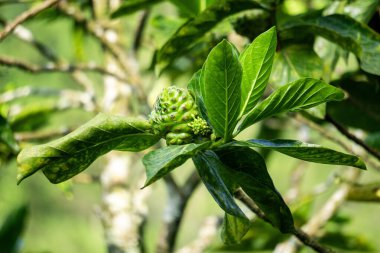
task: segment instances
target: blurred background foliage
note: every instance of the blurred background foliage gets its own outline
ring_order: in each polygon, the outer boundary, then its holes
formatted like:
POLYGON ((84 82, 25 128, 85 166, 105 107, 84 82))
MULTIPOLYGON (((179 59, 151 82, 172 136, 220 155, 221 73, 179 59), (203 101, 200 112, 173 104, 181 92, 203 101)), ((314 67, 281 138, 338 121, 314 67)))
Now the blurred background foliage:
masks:
MULTIPOLYGON (((124 0, 117 10, 108 13, 108 20, 101 20, 105 26, 121 21, 120 46, 134 57, 139 66, 140 83, 147 96, 146 105, 137 99, 129 101, 132 115, 146 115, 160 90, 169 85, 185 87, 193 72, 200 69, 211 48, 224 38, 231 40, 241 52, 247 43, 275 24, 280 38, 268 92, 285 83, 303 77, 321 78, 347 91, 348 99, 303 112, 303 117, 337 138, 366 159, 375 160, 339 134, 324 119, 325 112, 337 122, 354 133, 380 153, 380 43, 379 0, 273 0, 252 2, 240 0, 236 4, 232 1, 204 0, 196 1, 124 0), (344 15, 345 22, 339 23, 339 19, 329 20, 320 18, 332 14, 344 15)), ((86 75, 93 84, 93 94, 88 94, 86 87, 79 85, 72 71, 33 71, 33 66, 51 67, 82 64, 104 66, 106 55, 104 46, 86 27, 86 23, 77 20, 58 8, 49 8, 23 24, 25 30, 10 36, 0 43, 0 133, 0 252, 50 253, 84 252, 102 253, 107 251, 100 219, 101 186, 96 179, 102 170, 103 158, 97 160, 83 176, 56 186, 49 183, 41 175, 31 178, 20 186, 16 186, 16 155, 23 146, 44 142, 64 134, 84 123, 101 110, 101 102, 104 98, 103 73, 96 71, 86 71, 86 75), (9 63, 9 58, 30 64, 24 68, 19 64, 9 63), (86 180, 86 175, 94 180, 86 180)), ((296 200, 289 202, 297 224, 302 225, 319 210, 344 181, 341 168, 336 169, 327 165, 305 164, 282 155, 262 152, 268 163, 269 171, 278 189, 287 200, 289 190, 295 186, 296 173, 302 173, 302 181, 297 183, 299 193, 296 200)), ((347 252, 380 252, 378 236, 380 221, 377 217, 380 212, 379 199, 369 202, 346 201, 328 223, 320 236, 322 243, 347 252)), ((244 135, 256 138, 296 138, 342 150, 335 140, 330 140, 297 119, 295 115, 281 115, 246 130, 244 135)), ((240 246, 223 246, 218 234, 208 246, 208 252, 271 252, 278 243, 288 238, 261 221, 255 220, 250 231, 240 246)), ((180 248, 192 242, 206 216, 221 216, 222 213, 201 185, 194 193, 186 210, 176 246, 180 248)), ((148 200, 150 214, 143 228, 147 252, 154 252, 159 236, 162 216, 167 196, 163 181, 152 185, 153 191, 148 200)), ((40 1, 15 1, 0 0, 0 23, 2 27, 21 13, 40 3, 40 1)), ((379 171, 367 163, 369 168, 356 184, 364 185, 375 182, 375 188, 380 185, 379 171)), ((81 0, 67 2, 82 12, 87 20, 93 19, 92 1, 81 0)), ((187 164, 174 172, 175 179, 181 182, 193 169, 187 164)), ((301 252, 311 252, 307 248, 301 252)), ((135 169, 143 170, 141 165, 135 169)))

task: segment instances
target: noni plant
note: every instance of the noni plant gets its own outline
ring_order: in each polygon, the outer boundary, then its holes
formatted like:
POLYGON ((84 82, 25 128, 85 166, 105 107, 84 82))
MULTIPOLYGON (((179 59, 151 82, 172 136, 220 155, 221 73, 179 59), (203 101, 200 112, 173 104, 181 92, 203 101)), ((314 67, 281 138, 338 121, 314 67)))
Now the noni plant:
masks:
POLYGON ((136 152, 149 148, 162 138, 166 140, 167 146, 149 152, 142 159, 147 175, 145 187, 158 180, 191 158, 200 177, 214 199, 225 212, 225 219, 222 235, 223 240, 228 243, 238 242, 248 230, 249 220, 234 200, 233 194, 238 189, 242 189, 257 205, 264 213, 271 224, 284 233, 295 231, 292 214, 274 185, 267 170, 265 161, 255 149, 260 148, 274 150, 295 158, 311 162, 338 165, 345 165, 365 169, 365 165, 360 158, 320 146, 299 141, 282 139, 270 140, 255 139, 245 140, 239 139, 239 133, 248 127, 264 119, 283 112, 304 110, 329 101, 335 101, 344 99, 344 93, 339 89, 320 80, 305 78, 284 85, 262 100, 270 75, 277 42, 275 27, 258 36, 241 54, 230 42, 224 40, 212 49, 200 70, 194 74, 186 89, 171 87, 164 89, 156 102, 148 120, 134 119, 111 115, 101 114, 71 133, 64 137, 46 144, 25 148, 18 156, 19 171, 18 183, 40 169, 52 183, 59 183, 71 178, 85 169, 98 157, 112 150, 131 151, 136 152))

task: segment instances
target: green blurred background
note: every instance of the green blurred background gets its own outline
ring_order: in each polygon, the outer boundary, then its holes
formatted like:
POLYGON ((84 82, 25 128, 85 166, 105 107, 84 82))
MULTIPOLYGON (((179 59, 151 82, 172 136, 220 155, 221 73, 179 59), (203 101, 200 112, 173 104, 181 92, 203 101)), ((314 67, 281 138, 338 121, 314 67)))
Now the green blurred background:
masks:
MULTIPOLYGON (((99 218, 99 211, 101 203, 101 191, 99 183, 51 185, 40 173, 18 186, 16 184, 16 162, 14 159, 0 167, 0 224, 9 212, 22 205, 28 205, 28 214, 22 244, 22 253, 70 253, 80 252, 103 253, 107 251, 103 235, 103 228, 99 218)), ((94 39, 83 35, 70 19, 57 17, 55 13, 46 13, 44 17, 27 22, 25 26, 31 30, 36 38, 51 46, 56 54, 70 62, 95 62, 101 66, 104 59, 102 49, 94 39)), ((328 230, 351 235, 352 239, 344 243, 356 243, 371 252, 380 252, 379 230, 380 226, 380 204, 347 202, 339 212, 339 217, 328 225, 328 230)), ((146 32, 149 42, 145 44, 139 56, 141 68, 145 69, 149 66, 154 48, 162 45, 166 38, 181 24, 182 20, 177 18, 175 10, 170 5, 164 5, 154 10, 146 32), (163 33, 158 24, 163 12, 170 24, 163 33)), ((0 92, 26 85, 56 89, 63 88, 80 89, 66 74, 58 73, 33 74, 15 69, 0 66, 0 92)), ((177 248, 183 246, 192 241, 206 216, 223 214, 203 185, 196 190, 190 201, 180 232, 177 248)), ((149 217, 145 228, 148 251, 153 253, 159 232, 166 198, 164 182, 160 181, 150 186, 153 190, 149 198, 149 217)), ((268 158, 267 165, 276 186, 281 193, 285 194, 291 183, 290 178, 295 167, 300 166, 300 161, 273 152, 268 158)), ((91 118, 92 114, 76 109, 70 109, 46 118, 42 117, 38 125, 39 130, 61 129, 61 127, 76 128, 91 118)), ((11 36, 0 44, 0 55, 7 55, 37 64, 46 62, 32 47, 11 36)), ((302 184, 302 192, 307 193, 316 185, 324 182, 335 173, 345 169, 326 165, 314 164, 305 164, 305 179, 302 184)), ((296 0, 287 0, 284 5, 290 15, 305 13, 310 8, 321 9, 331 2, 327 0, 310 1, 296 0)), ((316 201, 309 205, 305 203, 301 207, 291 206, 292 211, 301 214, 306 210, 312 212, 318 210, 324 202, 338 186, 333 183, 328 189, 317 197, 316 201)), ((164 75, 159 78, 148 72, 142 75, 145 82, 152 82, 161 88, 163 83, 173 81, 180 86, 184 86, 189 78, 189 74, 172 79, 164 75)), ((251 239, 257 248, 270 241, 270 237, 281 236, 273 229, 260 223, 253 227, 253 231, 262 231, 261 236, 251 239)), ((25 4, 4 4, 0 2, 0 18, 10 20, 29 7, 25 4)), ((299 135, 299 129, 289 122, 282 126, 281 137, 296 139, 299 135)), ((37 105, 49 103, 49 98, 24 98, 13 102, 19 104, 37 105)), ((123 20, 125 34, 135 29, 138 13, 123 20)), ((318 134, 311 132, 309 142, 321 144, 332 148, 341 149, 335 144, 321 139, 318 134)), ((193 170, 189 162, 174 172, 175 177, 180 181, 193 170)), ((369 170, 363 173, 362 183, 380 181, 379 174, 369 170)), ((102 96, 102 77, 97 74, 89 74, 96 85, 96 92, 102 96)), ((104 161, 101 157, 89 169, 89 173, 95 175, 99 173, 104 161)), ((215 251, 221 252, 228 249, 221 249, 221 241, 218 236, 213 244, 215 251)), ((249 137, 255 136, 258 131, 255 127, 244 134, 249 137)), ((32 131, 34 126, 29 126, 21 121, 19 128, 32 131)), ((144 170, 141 164, 137 169, 144 170)), ((132 42, 125 40, 126 45, 132 42)), ((152 93, 157 93, 158 87, 152 93)), ((352 65, 358 64, 353 60, 352 65)))

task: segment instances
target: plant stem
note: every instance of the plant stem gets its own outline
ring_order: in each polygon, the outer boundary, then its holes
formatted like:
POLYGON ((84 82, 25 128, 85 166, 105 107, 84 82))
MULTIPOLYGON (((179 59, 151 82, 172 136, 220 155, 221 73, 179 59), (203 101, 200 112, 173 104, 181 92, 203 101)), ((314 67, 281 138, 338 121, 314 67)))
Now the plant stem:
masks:
POLYGON ((12 22, 5 26, 4 30, 0 32, 0 42, 8 36, 17 26, 25 21, 30 18, 31 18, 46 9, 59 2, 59 0, 48 0, 46 1, 45 1, 39 5, 38 5, 33 8, 29 9, 21 14, 12 21, 12 22))
MULTIPOLYGON (((324 253, 334 253, 334 251, 320 244, 309 236, 309 235, 304 232, 298 228, 297 228, 291 233, 295 236, 305 245, 313 249, 317 252, 324 253)), ((235 198, 239 199, 246 206, 260 218, 270 224, 271 224, 270 220, 266 217, 265 213, 255 204, 253 200, 248 197, 244 192, 243 190, 239 189, 234 193, 235 198)))

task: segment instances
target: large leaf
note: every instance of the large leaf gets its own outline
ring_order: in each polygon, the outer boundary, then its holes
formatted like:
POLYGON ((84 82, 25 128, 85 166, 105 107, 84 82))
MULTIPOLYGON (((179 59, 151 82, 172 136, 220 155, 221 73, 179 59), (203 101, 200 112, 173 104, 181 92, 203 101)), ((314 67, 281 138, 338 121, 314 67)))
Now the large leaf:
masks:
POLYGON ((243 69, 241 88, 241 103, 240 116, 250 112, 260 99, 265 90, 271 71, 277 43, 277 36, 275 27, 272 28, 258 36, 242 54, 240 57, 240 61, 243 69))
POLYGON ((312 47, 303 45, 292 45, 282 49, 276 54, 273 66, 273 72, 271 76, 271 82, 275 84, 278 87, 301 78, 307 77, 311 77, 317 79, 321 79, 323 72, 323 68, 322 61, 314 51, 312 47))
POLYGON ((313 107, 319 104, 331 101, 335 101, 343 99, 344 93, 339 89, 322 81, 310 78, 304 78, 285 85, 275 91, 261 103, 255 107, 251 113, 247 115, 247 116, 239 127, 239 131, 240 131, 253 124, 263 119, 274 115, 280 113, 288 111, 296 111, 313 107))
POLYGON ((118 116, 113 116, 104 114, 101 114, 66 136, 46 144, 34 146, 22 150, 18 157, 19 171, 17 178, 19 183, 24 179, 39 170, 43 170, 46 177, 53 183, 60 183, 76 175, 85 169, 100 156, 112 150, 139 151, 146 149, 158 141, 159 137, 149 133, 150 129, 149 123, 144 120, 130 119, 118 116))
POLYGON ((123 1, 125 2, 117 9, 111 14, 111 18, 118 18, 122 16, 133 14, 135 12, 140 10, 145 9, 151 6, 159 3, 165 1, 163 0, 131 0, 127 1, 123 1))
POLYGON ((329 16, 308 18, 299 18, 288 22, 281 27, 281 35, 284 39, 297 36, 299 33, 310 32, 323 37, 339 45, 345 49, 354 53, 360 60, 361 68, 365 71, 372 74, 380 75, 380 35, 378 34, 366 25, 357 21, 349 16, 337 14, 334 14, 329 16))
POLYGON ((275 227, 279 228, 282 233, 290 232, 294 230, 293 218, 291 213, 281 196, 276 189, 268 172, 266 166, 264 159, 255 151, 247 147, 227 147, 217 152, 218 155, 222 162, 230 168, 233 172, 231 174, 232 180, 236 181, 249 196, 260 208, 264 212, 266 216, 275 227))
POLYGON ((295 158, 311 162, 317 163, 337 165, 342 165, 356 167, 360 169, 366 169, 366 165, 361 158, 356 156, 347 154, 330 149, 324 147, 319 145, 306 143, 300 141, 294 140, 276 139, 278 140, 265 140, 253 139, 246 141, 240 141, 232 142, 225 145, 230 146, 241 146, 271 149, 282 153, 295 158))
POLYGON ((1 252, 8 253, 12 253, 19 252, 20 248, 20 240, 23 232, 25 228, 26 221, 28 213, 28 209, 26 205, 22 205, 11 212, 5 218, 2 222, 0 220, 0 238, 1 252))
POLYGON ((242 69, 238 59, 238 53, 234 46, 224 39, 222 42, 212 49, 202 69, 201 78, 201 92, 203 97, 209 120, 213 128, 216 135, 223 138, 226 142, 229 140, 236 125, 240 107, 240 102, 242 69))
POLYGON ((190 19, 178 29, 174 35, 169 39, 157 53, 156 58, 156 67, 159 73, 161 72, 167 67, 177 58, 187 52, 190 47, 202 37, 202 36, 213 28, 225 18, 229 16, 244 10, 259 8, 266 8, 264 5, 254 0, 225 0, 221 1, 218 1, 213 5, 209 7, 194 18, 190 19))
POLYGON ((13 153, 17 153, 19 149, 18 145, 14 137, 13 131, 12 130, 8 122, 4 117, 0 115, 0 143, 2 143, 9 147, 12 151, 13 153))
POLYGON ((218 204, 226 213, 223 230, 222 231, 222 238, 227 243, 235 243, 241 240, 241 239, 247 231, 249 221, 248 219, 236 203, 233 197, 233 192, 236 188, 235 182, 231 181, 230 170, 221 162, 216 154, 212 151, 199 152, 194 158, 193 156, 193 161, 202 180, 208 190, 218 204))
POLYGON ((195 155, 199 151, 208 147, 209 143, 207 141, 206 143, 198 144, 192 143, 184 145, 173 145, 164 147, 150 152, 144 156, 142 160, 146 170, 146 174, 147 178, 144 187, 145 187, 151 184, 164 176, 174 169, 181 165, 188 159, 195 155))

